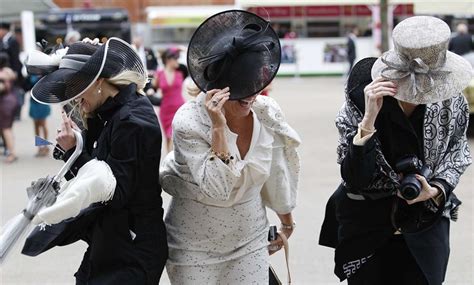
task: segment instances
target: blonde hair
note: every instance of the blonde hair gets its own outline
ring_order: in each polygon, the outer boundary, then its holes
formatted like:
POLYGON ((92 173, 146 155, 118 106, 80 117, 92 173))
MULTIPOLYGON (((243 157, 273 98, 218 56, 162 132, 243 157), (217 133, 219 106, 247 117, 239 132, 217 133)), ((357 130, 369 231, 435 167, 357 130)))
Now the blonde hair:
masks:
MULTIPOLYGON (((133 71, 127 70, 113 77, 105 79, 109 84, 116 86, 125 86, 133 83, 137 85, 137 93, 144 96, 146 95, 143 89, 147 83, 148 79, 144 74, 133 71)), ((85 113, 80 107, 79 103, 76 103, 72 101, 68 104, 71 104, 72 108, 70 112, 70 116, 76 118, 76 120, 81 119, 83 125, 87 130, 87 119, 93 117, 93 114, 85 113)))
POLYGON ((127 85, 134 83, 137 85, 137 92, 142 95, 145 95, 144 89, 148 81, 146 74, 141 73, 134 71, 129 70, 122 72, 113 77, 106 79, 105 80, 109 83, 116 86, 127 85))

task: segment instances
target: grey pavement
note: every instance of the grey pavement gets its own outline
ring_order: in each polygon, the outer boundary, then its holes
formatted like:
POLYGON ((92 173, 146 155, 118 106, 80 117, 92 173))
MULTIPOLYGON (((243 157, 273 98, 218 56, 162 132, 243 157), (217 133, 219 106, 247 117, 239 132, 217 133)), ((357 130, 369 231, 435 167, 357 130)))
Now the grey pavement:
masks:
MULTIPOLYGON (((333 250, 318 245, 317 241, 327 199, 335 189, 340 181, 339 170, 336 160, 337 131, 334 125, 334 118, 344 99, 342 78, 279 78, 275 80, 271 94, 281 105, 289 122, 301 135, 303 142, 300 148, 302 168, 298 200, 298 206, 294 212, 297 227, 290 241, 290 263, 294 284, 339 284, 338 280, 333 274, 333 250)), ((24 108, 22 121, 15 124, 14 128, 19 158, 18 162, 12 165, 0 165, 0 224, 3 226, 7 220, 21 211, 27 202, 25 189, 33 179, 57 172, 61 164, 49 158, 34 158, 33 125, 24 108)), ((0 284, 74 284, 73 274, 79 265, 86 247, 85 243, 81 242, 68 246, 55 248, 37 257, 28 257, 20 254, 21 241, 2 265, 0 270, 0 284)), ((446 284, 464 285, 473 284, 474 260, 473 244, 474 240, 474 220, 473 216, 474 194, 474 167, 470 167, 464 175, 456 191, 463 203, 458 222, 451 224, 451 254, 446 284)), ((271 262, 283 280, 286 278, 283 253, 279 253, 271 257, 271 262)), ((57 108, 48 122, 52 135, 59 122, 59 112, 57 108)), ((273 223, 277 223, 276 215, 269 211, 269 218, 273 223)), ((161 284, 170 284, 165 272, 161 284)), ((163 193, 166 208, 170 198, 163 193)), ((470 138, 470 147, 474 150, 474 140, 470 138)))

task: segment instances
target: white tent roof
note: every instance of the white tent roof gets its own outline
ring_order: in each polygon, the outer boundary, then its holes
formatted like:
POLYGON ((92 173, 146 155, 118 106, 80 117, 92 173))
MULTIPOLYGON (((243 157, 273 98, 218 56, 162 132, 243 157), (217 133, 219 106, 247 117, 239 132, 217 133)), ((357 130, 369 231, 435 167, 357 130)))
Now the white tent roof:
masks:
POLYGON ((18 20, 20 19, 20 13, 25 10, 36 12, 43 12, 57 7, 52 0, 0 0, 0 18, 5 21, 18 20))
POLYGON ((151 6, 146 8, 147 18, 169 18, 198 17, 208 17, 219 12, 231 9, 236 9, 236 6, 215 5, 213 6, 197 5, 199 6, 151 6))
POLYGON ((415 1, 414 9, 416 14, 425 14, 452 15, 474 17, 474 0, 453 0, 449 1, 443 0, 444 1, 437 0, 435 1, 415 1))
MULTIPOLYGON (((314 6, 321 5, 371 5, 378 4, 381 0, 237 0, 236 3, 243 7, 249 7, 280 6, 301 6, 310 5, 314 6)), ((412 0, 390 0, 389 3, 392 4, 409 4, 415 2, 412 0)))
MULTIPOLYGON (((414 4, 415 14, 427 14, 450 15, 456 15, 472 17, 474 16, 474 0, 397 0, 388 0, 389 4, 414 4)), ((251 7, 278 6, 285 6, 326 5, 374 5, 379 4, 380 0, 237 0, 236 3, 244 8, 251 7)))

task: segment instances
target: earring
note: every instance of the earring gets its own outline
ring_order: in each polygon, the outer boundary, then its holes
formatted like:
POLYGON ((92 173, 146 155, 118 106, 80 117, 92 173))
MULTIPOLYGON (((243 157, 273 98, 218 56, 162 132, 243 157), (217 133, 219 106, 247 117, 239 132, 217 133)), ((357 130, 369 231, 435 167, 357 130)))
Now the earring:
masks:
POLYGON ((101 95, 101 87, 99 87, 98 91, 98 95, 101 95))

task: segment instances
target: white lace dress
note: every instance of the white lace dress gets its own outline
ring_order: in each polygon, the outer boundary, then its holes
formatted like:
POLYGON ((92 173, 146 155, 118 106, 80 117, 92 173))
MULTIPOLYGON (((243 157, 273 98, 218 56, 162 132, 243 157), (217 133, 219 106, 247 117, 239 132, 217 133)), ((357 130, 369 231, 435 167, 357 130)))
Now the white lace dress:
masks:
MULTIPOLYGON (((244 158, 240 157, 237 145, 237 135, 226 129, 226 136, 230 151, 235 158, 227 165, 211 154, 210 145, 211 140, 210 129, 211 123, 203 104, 204 96, 200 95, 196 100, 188 103, 176 114, 173 124, 175 150, 165 159, 160 176, 163 189, 173 197, 165 219, 168 234, 169 258, 167 269, 172 284, 268 284, 268 255, 267 248, 268 223, 265 206, 269 206, 279 213, 289 213, 295 207, 297 175, 299 170, 299 161, 295 149, 300 141, 296 134, 286 123, 287 133, 294 137, 281 135, 281 129, 275 130, 275 124, 264 124, 275 121, 259 114, 269 114, 268 104, 277 104, 266 98, 255 103, 252 112, 254 119, 252 139, 249 150, 244 158)), ((278 125, 282 125, 284 121, 280 115, 281 121, 278 125)))

